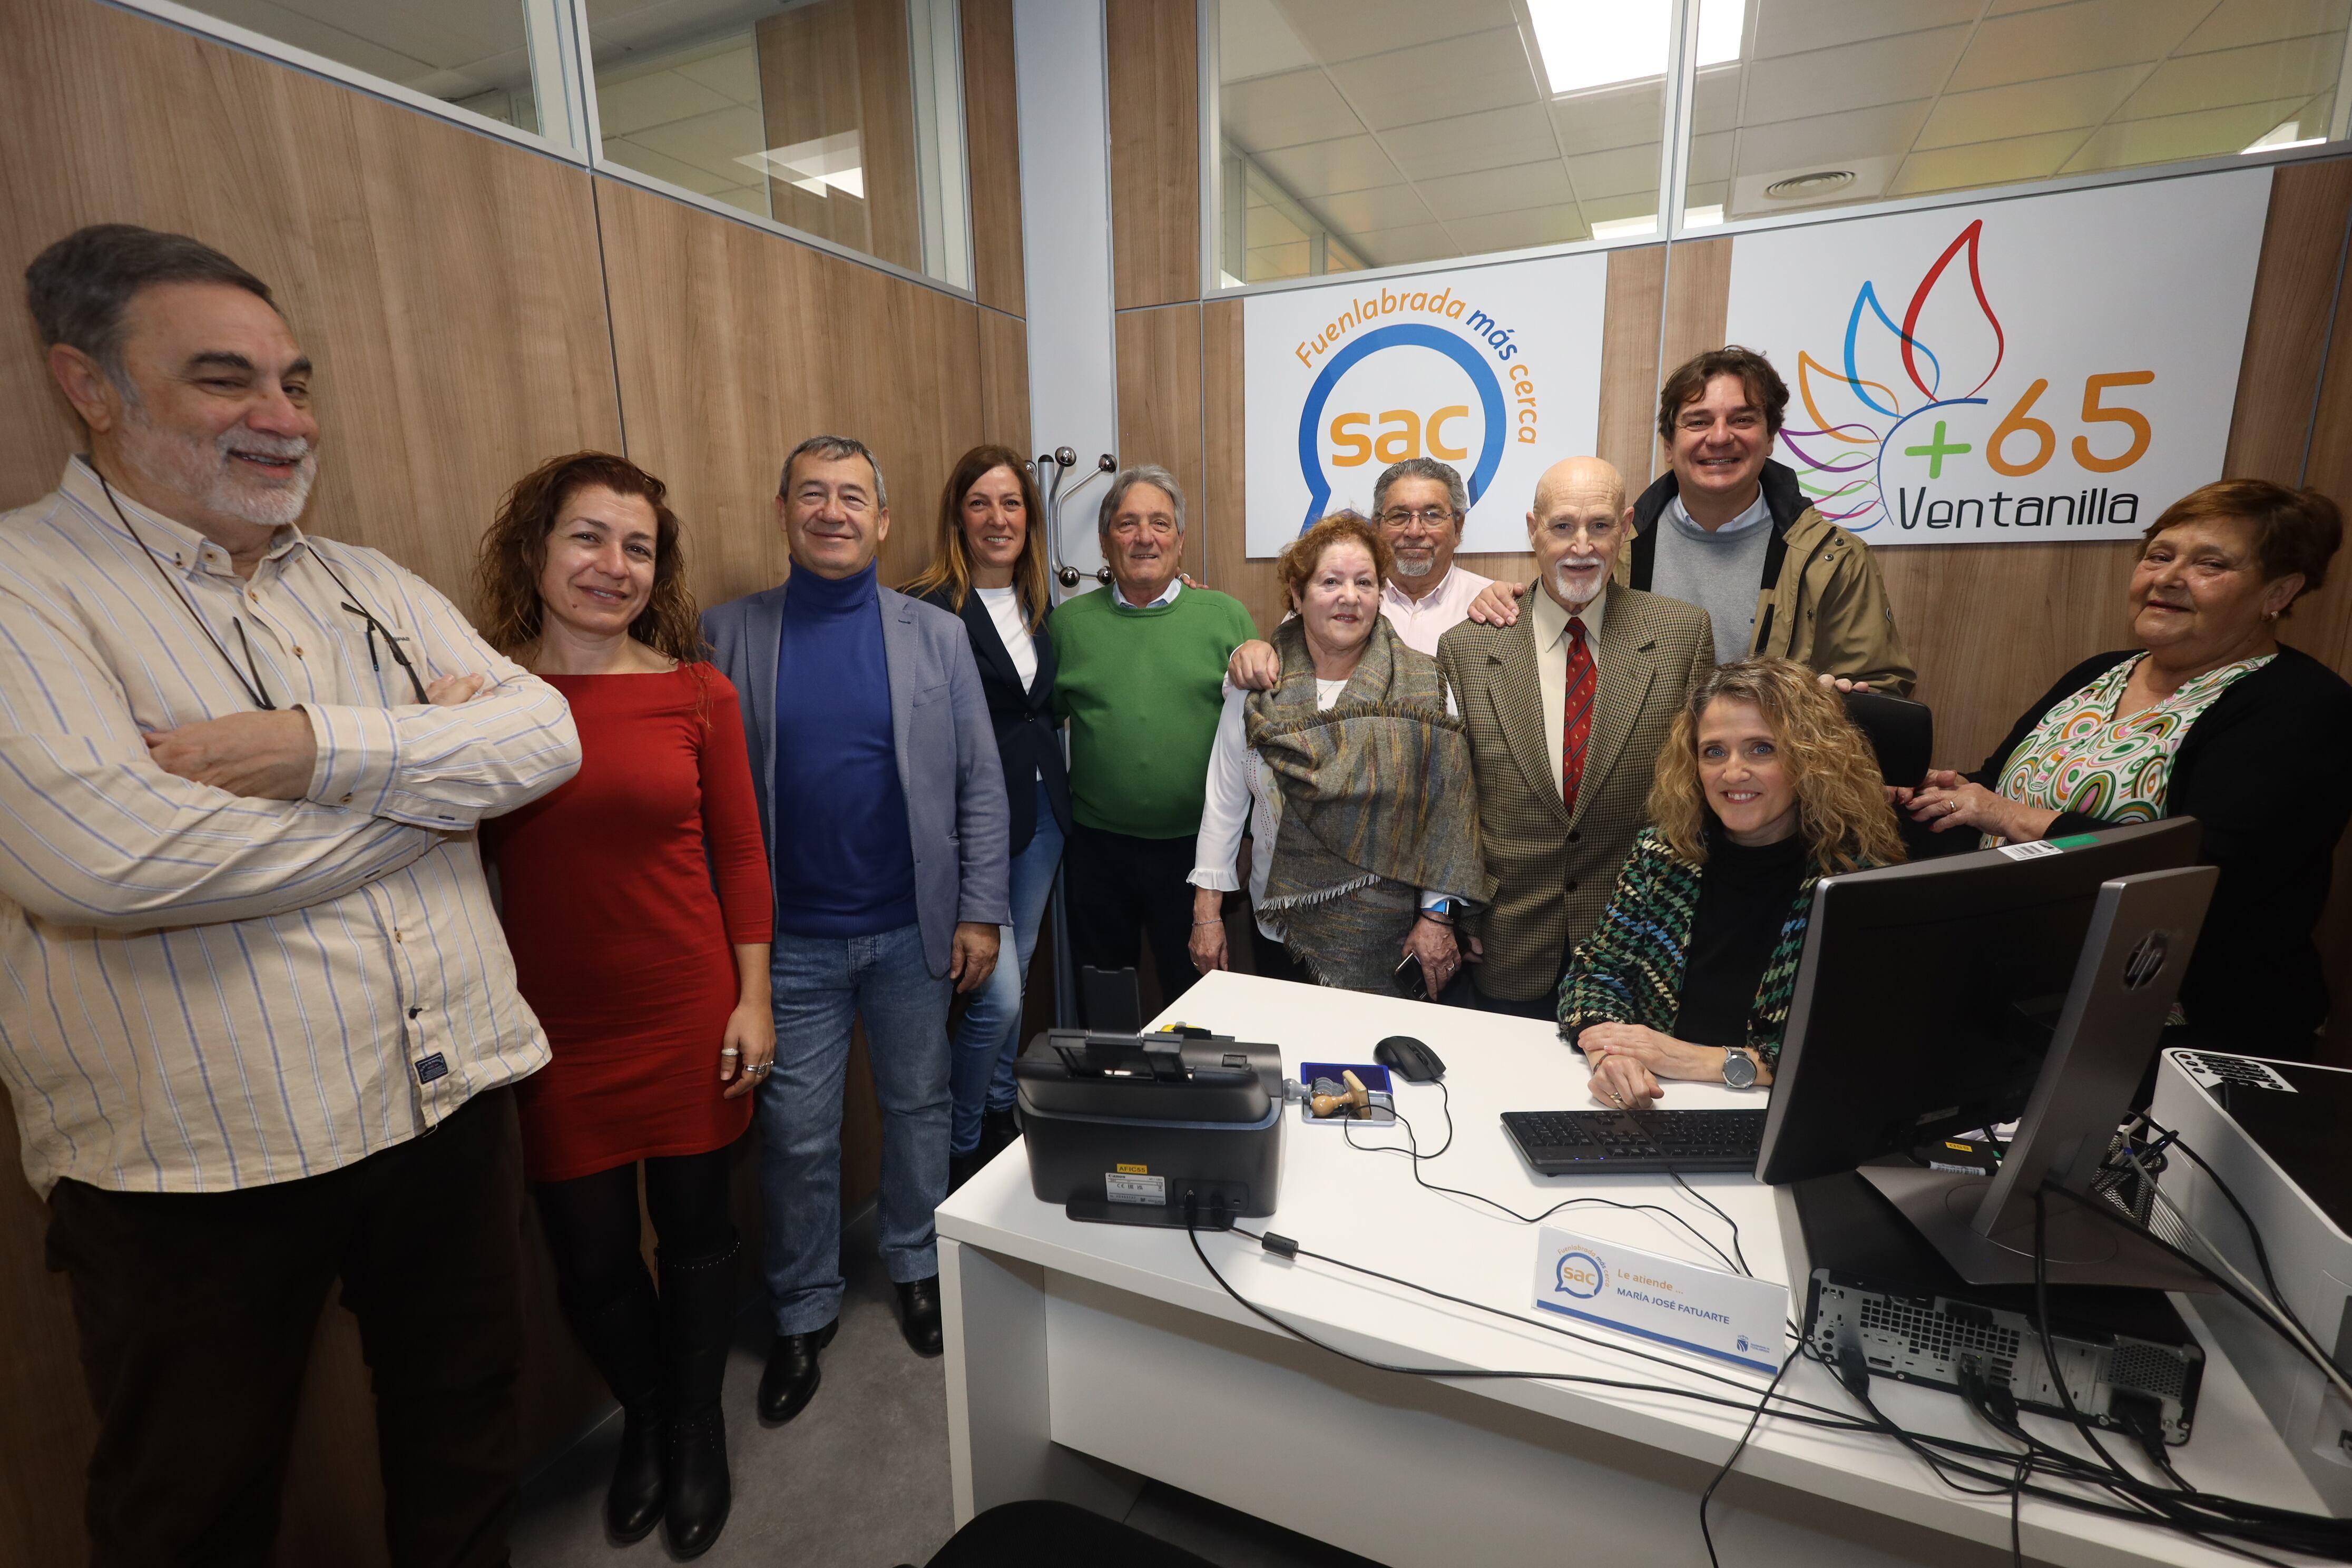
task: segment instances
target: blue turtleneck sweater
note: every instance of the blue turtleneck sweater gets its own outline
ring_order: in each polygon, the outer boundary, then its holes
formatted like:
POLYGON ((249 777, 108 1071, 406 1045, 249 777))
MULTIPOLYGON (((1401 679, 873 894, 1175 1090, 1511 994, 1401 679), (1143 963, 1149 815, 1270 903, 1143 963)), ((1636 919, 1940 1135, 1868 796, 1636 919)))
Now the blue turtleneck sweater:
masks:
POLYGON ((917 922, 918 913, 908 809, 898 770, 890 688, 875 565, 836 582, 803 568, 793 572, 784 602, 777 669, 772 792, 777 930, 800 937, 835 938, 876 934, 917 922))

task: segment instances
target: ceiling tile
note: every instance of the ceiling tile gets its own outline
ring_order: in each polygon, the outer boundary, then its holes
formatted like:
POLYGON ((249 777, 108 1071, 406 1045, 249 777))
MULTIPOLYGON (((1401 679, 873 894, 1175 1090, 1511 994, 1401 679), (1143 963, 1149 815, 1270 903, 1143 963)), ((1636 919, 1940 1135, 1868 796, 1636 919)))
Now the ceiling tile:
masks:
POLYGON ((1359 135, 1278 149, 1257 155, 1257 162, 1295 197, 1314 197, 1400 183, 1403 176, 1370 134, 1359 135))
POLYGON ((1365 58, 1330 67, 1330 74, 1360 118, 1374 131, 1538 100, 1538 88, 1516 27, 1507 27, 1365 58))
POLYGON ((2158 59, 2183 39, 2191 28, 2212 9, 2214 0, 2076 0, 2072 4, 1987 19, 1979 27, 1945 90, 1958 92, 2053 75, 2072 74, 2158 59))
POLYGON ((1701 133, 1735 129, 1738 121, 1741 91, 1747 67, 1730 66, 1702 70, 1697 76, 1694 99, 1694 129, 1701 133))
POLYGON ((1315 58, 1285 20, 1272 0, 1219 0, 1219 70, 1223 82, 1232 82, 1317 64, 1315 58))
POLYGON ((1446 226, 1466 253, 1473 255, 1573 242, 1590 237, 1579 208, 1571 204, 1538 206, 1451 221, 1446 226))
POLYGON ((2309 100, 2292 99, 2158 118, 2111 122, 2099 130, 2060 172, 2077 173, 2235 153, 2287 118, 2294 116, 2309 100))
POLYGON ((1490 215, 1514 209, 1573 201, 1573 195, 1566 170, 1556 159, 1545 162, 1470 173, 1418 183, 1418 190, 1433 213, 1460 232, 1452 220, 1490 215))
POLYGON ((1424 0, 1276 0, 1276 5, 1299 37, 1327 64, 1490 29, 1516 26, 1508 0, 1447 0, 1441 5, 1424 0))
POLYGON ((1409 179, 1417 180, 1486 168, 1534 162, 1557 155, 1559 148, 1544 110, 1531 104, 1399 128, 1383 135, 1382 142, 1409 179))
POLYGON ((750 34, 741 35, 740 46, 700 59, 688 61, 672 68, 679 75, 706 87, 737 103, 756 106, 763 102, 758 70, 758 57, 750 34))
POLYGON ((1691 147, 1689 180, 1694 183, 1704 181, 1718 182, 1729 178, 1736 139, 1729 132, 1710 135, 1694 136, 1691 147))
POLYGON ((1644 216, 1654 216, 1658 205, 1654 192, 1643 192, 1613 196, 1584 198, 1580 204, 1587 219, 1594 223, 1644 216))
POLYGON ((1762 58, 1821 49, 1869 39, 1974 21, 1979 9, 1978 0, 1751 0, 1758 12, 1753 25, 1754 58, 1762 58))
MULTIPOLYGON (((737 183, 731 174, 722 174, 674 157, 630 139, 607 137, 603 145, 603 155, 609 161, 706 195, 731 187, 737 183)), ((740 165, 733 173, 741 173, 740 165)))
POLYGON ((1454 258, 1464 254, 1442 226, 1430 223, 1379 231, 1350 238, 1350 246, 1363 255, 1369 266, 1387 267, 1454 258))
POLYGON ((1253 204, 1247 208, 1245 219, 1245 245, 1251 248, 1304 239, 1305 232, 1300 226, 1281 210, 1267 205, 1253 204))
POLYGON ((1641 195, 1654 206, 1660 166, 1661 146, 1654 144, 1647 147, 1621 148, 1597 153, 1576 155, 1568 160, 1570 174, 1579 198, 1589 202, 1594 198, 1641 195))
POLYGON ((1916 147, 1928 149, 2008 139, 2073 128, 2091 128, 2105 119, 2150 72, 2147 65, 2130 66, 1947 95, 1936 102, 1919 133, 1916 147))
POLYGON ((730 26, 748 29, 758 21, 784 8, 774 0, 587 0, 593 55, 599 68, 611 68, 627 55, 642 51, 662 51, 673 46, 675 40, 706 37, 730 26))
POLYGON ((1896 196, 2042 179, 2053 175, 2084 142, 2086 130, 2077 128, 1913 153, 1906 161, 1885 194, 1896 196))
POLYGON ((1319 69, 1307 69, 1250 80, 1222 89, 1219 110, 1225 137, 1248 151, 1255 152, 1360 133, 1364 128, 1319 69))
MULTIPOLYGON (((643 130, 736 107, 730 99, 674 71, 661 70, 598 88, 598 122, 605 136, 635 136, 643 130)), ((759 151, 759 146, 745 146, 740 152, 759 151)))
POLYGON ((1967 26, 1956 26, 1887 37, 1753 63, 1748 68, 1748 80, 1742 119, 1748 127, 1933 96, 1942 88, 1969 35, 1967 26))
POLYGON ((1429 222, 1432 215, 1412 185, 1401 184, 1340 194, 1307 204, 1331 228, 1348 237, 1376 229, 1391 228, 1429 222))
POLYGON ((1247 250, 1245 279, 1253 282, 1305 276, 1309 259, 1309 247, 1304 240, 1251 249, 1247 250))
POLYGON ((1657 83, 1615 88, 1552 100, 1549 109, 1562 148, 1570 153, 1596 151, 1659 141, 1663 121, 1663 90, 1657 83))
POLYGON ((1899 155, 1909 148, 1928 107, 1925 100, 1749 127, 1740 133, 1736 174, 1851 164, 1853 161, 1868 157, 1899 155))
POLYGON ((636 143, 720 175, 720 188, 742 183, 746 167, 734 162, 737 157, 759 152, 764 147, 763 125, 757 110, 731 106, 717 112, 646 128, 631 137, 636 143))
POLYGON ((2216 11, 2198 26, 2174 52, 2179 54, 2197 53, 2286 38, 2302 37, 2342 31, 2352 10, 2352 0, 2225 0, 2216 11))
POLYGON ((2331 85, 2341 64, 2341 56, 2322 54, 2305 40, 2287 40, 2167 60, 2125 103, 2116 118, 2129 120, 2222 108, 2243 103, 2306 97, 2331 85))

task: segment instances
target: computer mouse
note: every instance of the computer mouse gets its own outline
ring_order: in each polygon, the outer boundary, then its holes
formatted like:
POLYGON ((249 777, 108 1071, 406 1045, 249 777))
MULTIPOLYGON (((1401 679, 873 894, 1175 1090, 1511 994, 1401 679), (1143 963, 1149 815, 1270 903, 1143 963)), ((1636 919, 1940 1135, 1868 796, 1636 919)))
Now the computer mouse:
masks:
POLYGON ((1372 1053, 1377 1062, 1400 1073, 1410 1081, 1419 1083, 1432 1082, 1442 1078, 1445 1070, 1444 1063, 1429 1046, 1412 1037, 1394 1036, 1380 1040, 1372 1053))

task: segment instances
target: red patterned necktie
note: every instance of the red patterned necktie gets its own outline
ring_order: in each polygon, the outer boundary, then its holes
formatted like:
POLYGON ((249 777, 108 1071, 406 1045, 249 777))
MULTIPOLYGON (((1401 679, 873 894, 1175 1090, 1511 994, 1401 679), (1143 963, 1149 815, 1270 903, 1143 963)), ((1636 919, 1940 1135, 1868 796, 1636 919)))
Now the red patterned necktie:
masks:
POLYGON ((1587 644, 1585 626, 1579 616, 1569 620, 1570 647, 1567 659, 1563 734, 1562 790, 1565 809, 1572 816, 1575 812, 1591 729, 1596 670, 1587 644))

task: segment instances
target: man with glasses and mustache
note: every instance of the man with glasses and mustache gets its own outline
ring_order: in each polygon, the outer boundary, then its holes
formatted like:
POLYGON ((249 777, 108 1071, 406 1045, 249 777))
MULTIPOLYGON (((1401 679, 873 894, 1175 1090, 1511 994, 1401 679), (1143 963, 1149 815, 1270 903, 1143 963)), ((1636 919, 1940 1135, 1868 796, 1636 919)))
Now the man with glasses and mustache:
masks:
MULTIPOLYGON (((1434 458, 1412 458, 1392 465, 1380 475, 1373 490, 1373 519, 1391 546, 1395 565, 1383 581, 1381 605, 1400 642, 1434 658, 1441 637, 1465 618, 1473 603, 1494 581, 1454 563, 1463 539, 1468 506, 1466 489, 1456 468, 1434 458)), ((1228 665, 1228 677, 1236 688, 1246 690, 1270 690, 1279 679, 1279 659, 1270 642, 1255 638, 1236 649, 1228 665)))
POLYGON ((1529 610, 1507 627, 1464 621, 1441 639, 1437 659, 1469 735, 1482 847, 1496 886, 1491 902, 1467 918, 1476 1005, 1490 1011, 1556 1019, 1559 986, 1572 948, 1594 928, 1646 816, 1654 760, 1693 685, 1716 664, 1716 644, 1706 611, 1612 581, 1632 524, 1621 476, 1608 462, 1587 457, 1563 459, 1542 475, 1526 524, 1538 574, 1527 592, 1529 610))
POLYGON ((88 437, 53 492, 0 521, 0 1070, 16 1115, 27 1178, 49 1201, 48 1264, 68 1275, 99 1429, 85 1505, 94 1564, 268 1559, 300 1382, 329 1286, 356 1314, 373 1377, 392 1562, 499 1564, 519 1454, 520 1159, 510 1086, 549 1059, 542 1031, 520 996, 473 839, 476 824, 554 790, 579 768, 580 745, 562 695, 486 647, 446 598, 378 553, 299 529, 316 468, 311 366, 259 279, 188 237, 109 224, 54 243, 27 268, 27 295, 53 375, 88 437))

